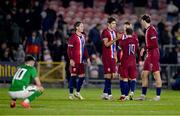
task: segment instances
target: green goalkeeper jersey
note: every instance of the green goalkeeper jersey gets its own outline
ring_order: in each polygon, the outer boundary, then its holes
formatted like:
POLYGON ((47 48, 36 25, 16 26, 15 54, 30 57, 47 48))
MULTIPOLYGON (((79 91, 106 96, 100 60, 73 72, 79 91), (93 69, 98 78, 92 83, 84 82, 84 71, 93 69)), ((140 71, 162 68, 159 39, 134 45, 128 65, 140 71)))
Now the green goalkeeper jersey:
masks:
POLYGON ((32 66, 28 66, 24 64, 24 65, 19 66, 17 71, 14 76, 12 80, 12 82, 9 90, 12 91, 19 91, 24 89, 30 84, 32 80, 34 80, 35 77, 37 77, 37 72, 36 68, 32 66))

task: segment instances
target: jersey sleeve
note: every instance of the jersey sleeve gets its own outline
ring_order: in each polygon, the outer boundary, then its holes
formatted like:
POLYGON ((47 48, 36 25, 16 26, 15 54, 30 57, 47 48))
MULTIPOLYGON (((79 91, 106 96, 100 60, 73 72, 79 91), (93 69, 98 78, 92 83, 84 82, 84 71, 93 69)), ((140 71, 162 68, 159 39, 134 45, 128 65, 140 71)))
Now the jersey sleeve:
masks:
POLYGON ((154 40, 152 39, 157 39, 157 34, 155 29, 151 29, 149 32, 149 39, 154 40))
POLYGON ((68 46, 67 51, 69 59, 72 59, 73 55, 72 56, 73 52, 74 45, 74 41, 73 37, 71 37, 68 42, 68 46))
POLYGON ((148 41, 146 42, 148 42, 145 49, 149 49, 150 50, 156 48, 158 48, 157 39, 158 41, 157 34, 157 33, 155 29, 151 28, 148 32, 148 41))
POLYGON ((108 38, 108 34, 106 30, 104 30, 101 35, 101 39, 103 40, 104 38, 108 38))

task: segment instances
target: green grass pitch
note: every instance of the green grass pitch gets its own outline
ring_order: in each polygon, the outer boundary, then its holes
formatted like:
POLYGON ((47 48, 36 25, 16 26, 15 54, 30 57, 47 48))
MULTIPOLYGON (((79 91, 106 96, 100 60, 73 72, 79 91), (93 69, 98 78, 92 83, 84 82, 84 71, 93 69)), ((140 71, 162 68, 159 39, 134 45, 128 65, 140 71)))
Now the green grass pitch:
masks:
MULTIPOLYGON (((117 100, 119 97, 119 89, 113 89, 113 93, 115 100, 113 101, 105 101, 100 99, 100 96, 102 92, 102 89, 91 89, 83 88, 81 93, 85 98, 86 99, 82 101, 78 100, 75 100, 71 101, 67 99, 68 97, 68 89, 46 89, 43 95, 31 103, 31 109, 25 109, 20 106, 20 100, 17 101, 17 107, 13 109, 9 108, 9 102, 8 89, 2 88, 0 88, 0 115, 135 115, 133 114, 140 115, 155 115, 153 114, 160 115, 180 115, 180 91, 164 90, 162 90, 162 93, 161 100, 157 102, 149 100, 154 97, 155 93, 155 90, 148 90, 148 95, 147 93, 148 100, 144 101, 128 101, 122 102, 117 100)), ((140 95, 140 91, 138 89, 135 95, 136 97, 140 95)))

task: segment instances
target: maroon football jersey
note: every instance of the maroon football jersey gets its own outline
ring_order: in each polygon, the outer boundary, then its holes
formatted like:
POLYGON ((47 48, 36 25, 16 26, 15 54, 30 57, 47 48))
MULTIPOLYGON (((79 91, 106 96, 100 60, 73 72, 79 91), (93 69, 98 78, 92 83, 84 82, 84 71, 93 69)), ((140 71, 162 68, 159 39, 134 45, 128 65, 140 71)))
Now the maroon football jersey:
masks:
MULTIPOLYGON (((103 50, 102 55, 102 59, 105 59, 103 58, 107 59, 108 57, 108 59, 115 58, 116 48, 116 42, 115 42, 109 47, 107 47, 103 44, 102 52, 103 50)), ((116 31, 111 31, 107 28, 103 30, 101 37, 102 39, 107 38, 108 38, 108 42, 113 40, 116 39, 117 35, 116 31)))
POLYGON ((121 59, 121 63, 122 65, 124 64, 128 64, 126 63, 130 64, 131 62, 135 63, 136 61, 136 53, 140 54, 139 53, 139 48, 137 38, 134 36, 130 36, 132 37, 126 37, 122 38, 119 42, 120 47, 123 52, 122 54, 123 54, 121 59))
POLYGON ((154 26, 150 25, 147 29, 146 32, 145 37, 146 43, 146 47, 148 53, 150 50, 158 48, 158 35, 156 30, 154 26))
POLYGON ((71 37, 68 42, 68 51, 67 49, 68 53, 69 59, 73 59, 76 64, 83 63, 83 61, 86 56, 87 59, 87 49, 85 47, 85 36, 83 33, 82 36, 78 36, 78 35, 74 33, 71 37))

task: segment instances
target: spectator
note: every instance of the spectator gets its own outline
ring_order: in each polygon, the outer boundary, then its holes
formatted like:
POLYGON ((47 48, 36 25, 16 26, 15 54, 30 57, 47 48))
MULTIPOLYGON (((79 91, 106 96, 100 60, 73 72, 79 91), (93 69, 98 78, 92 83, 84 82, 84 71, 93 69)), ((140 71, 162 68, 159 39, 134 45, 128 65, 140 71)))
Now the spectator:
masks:
POLYGON ((67 22, 64 21, 64 19, 63 15, 59 15, 58 18, 58 29, 59 33, 61 33, 63 41, 64 41, 64 39, 68 37, 67 32, 68 31, 67 22))
POLYGON ((176 46, 180 44, 180 27, 177 31, 176 33, 175 31, 175 36, 173 38, 173 44, 176 46))
POLYGON ((25 49, 27 54, 33 55, 35 58, 39 60, 41 52, 42 43, 42 39, 41 38, 38 34, 38 32, 34 31, 33 31, 31 36, 28 37, 26 41, 25 49))
POLYGON ((4 56, 4 54, 7 48, 7 44, 8 43, 4 42, 2 44, 1 42, 0 53, 0 58, 1 62, 4 56))
POLYGON ((89 8, 87 7, 92 8, 93 8, 94 4, 94 0, 83 0, 84 6, 84 8, 89 8))
POLYGON ((63 51, 67 51, 63 49, 62 41, 61 40, 58 40, 54 41, 52 52, 53 60, 54 61, 59 61, 57 62, 61 61, 61 60, 63 56, 63 51), (58 53, 58 54, 57 55, 57 53, 58 53))
POLYGON ((64 8, 68 8, 69 6, 69 4, 71 0, 60 0, 62 1, 62 5, 64 8))
POLYGON ((139 1, 141 0, 132 0, 134 9, 135 9, 135 13, 138 17, 142 14, 144 14, 146 10, 145 7, 147 4, 147 0, 139 1))
POLYGON ((95 46, 96 51, 100 54, 102 54, 102 43, 100 38, 100 34, 101 24, 96 24, 96 26, 91 29, 90 29, 88 37, 89 37, 90 41, 92 41, 95 46))
POLYGON ((169 28, 166 24, 165 27, 162 31, 162 34, 160 38, 159 37, 160 41, 161 44, 163 45, 161 46, 166 45, 170 44, 171 37, 172 38, 170 33, 169 28))
POLYGON ((15 46, 15 48, 18 48, 18 46, 21 42, 20 31, 20 27, 14 22, 11 26, 12 35, 11 40, 13 46, 15 46))
POLYGON ((174 81, 172 84, 172 89, 175 90, 180 90, 180 68, 178 68, 176 73, 173 77, 174 81))
POLYGON ((15 54, 15 60, 19 63, 23 63, 25 58, 25 54, 23 46, 20 44, 15 54))
POLYGON ((139 42, 139 46, 141 46, 146 43, 145 42, 144 39, 145 41, 145 36, 140 23, 141 22, 137 21, 134 23, 134 32, 137 34, 139 42))
POLYGON ((169 60, 168 64, 177 64, 177 52, 175 48, 171 48, 169 49, 169 53, 168 62, 169 60))
POLYGON ((6 48, 2 57, 1 61, 13 62, 14 61, 14 57, 12 51, 12 49, 8 48, 6 48))
POLYGON ((175 35, 175 33, 179 30, 180 26, 180 20, 178 20, 176 24, 175 22, 175 24, 172 28, 171 32, 174 37, 175 35))
POLYGON ((124 14, 124 11, 123 6, 124 8, 123 4, 123 0, 107 0, 105 6, 105 10, 104 8, 105 12, 106 13, 110 15, 115 14, 121 13, 119 14, 124 14))
POLYGON ((54 26, 54 22, 55 24, 56 18, 57 18, 56 13, 53 9, 47 8, 47 9, 41 12, 42 22, 42 27, 43 31, 48 31, 48 30, 53 28, 54 26))
POLYGON ((158 10, 159 8, 158 0, 151 0, 151 8, 154 9, 158 10))
POLYGON ((167 20, 169 21, 173 21, 175 17, 179 16, 178 15, 178 7, 174 5, 173 1, 170 1, 170 2, 167 7, 167 20))

